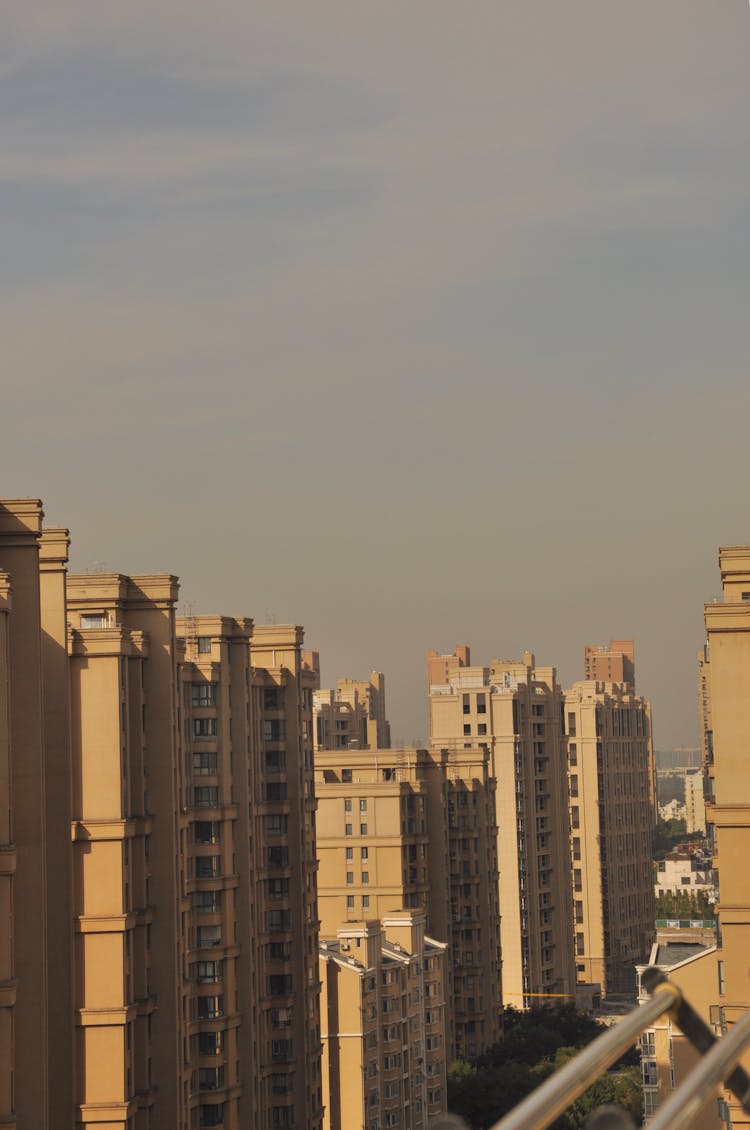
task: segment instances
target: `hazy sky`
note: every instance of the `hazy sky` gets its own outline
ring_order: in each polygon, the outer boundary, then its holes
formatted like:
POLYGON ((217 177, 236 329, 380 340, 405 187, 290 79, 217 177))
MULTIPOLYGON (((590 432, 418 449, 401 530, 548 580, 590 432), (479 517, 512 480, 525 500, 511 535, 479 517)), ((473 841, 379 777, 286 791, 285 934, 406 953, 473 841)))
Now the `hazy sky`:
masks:
POLYGON ((424 651, 470 642, 475 663, 532 649, 567 682, 582 675, 582 643, 635 636, 640 689, 653 699, 657 747, 697 742, 695 654, 702 641, 702 603, 719 593, 716 546, 749 541, 750 9, 746 0, 452 0, 259 2, 14 0, 3 5, 0 45, 0 327, 3 360, 0 402, 0 495, 43 497, 49 522, 71 526, 73 568, 176 572, 196 609, 299 622, 322 655, 324 682, 385 670, 394 736, 406 742, 425 735, 424 651))

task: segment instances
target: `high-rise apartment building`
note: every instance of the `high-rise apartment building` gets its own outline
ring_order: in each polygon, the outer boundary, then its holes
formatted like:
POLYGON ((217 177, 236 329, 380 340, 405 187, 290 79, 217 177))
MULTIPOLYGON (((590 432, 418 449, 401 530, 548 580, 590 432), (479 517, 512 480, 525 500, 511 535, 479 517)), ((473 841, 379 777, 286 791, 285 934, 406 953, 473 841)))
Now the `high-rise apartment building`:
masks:
POLYGON ((650 703, 634 694, 632 682, 616 683, 591 680, 577 682, 565 694, 564 705, 567 745, 577 977, 579 982, 600 984, 602 994, 635 992, 634 964, 647 960, 654 934, 654 902, 652 840, 655 821, 655 783, 650 703))
POLYGON ((260 848, 255 884, 259 940, 263 956, 262 1004, 259 1011, 261 1064, 267 1114, 259 1124, 272 1130, 294 1126, 319 1130, 323 1118, 318 956, 317 867, 313 749, 312 700, 315 676, 302 659, 303 630, 300 626, 255 625, 251 647, 251 659, 256 743, 262 774, 256 794, 255 835, 260 848))
POLYGON ((612 640, 609 645, 584 645, 584 680, 614 683, 627 683, 635 690, 635 655, 634 640, 612 640))
POLYGON ((182 974, 187 959, 186 908, 179 881, 181 864, 178 828, 183 794, 175 621, 177 579, 169 575, 130 577, 119 574, 94 574, 68 577, 69 648, 72 710, 74 919, 75 925, 75 1007, 77 1020, 76 1125, 81 1128, 105 1125, 131 1130, 146 1130, 166 1123, 187 1128, 190 1079, 188 1000, 182 974))
POLYGON ((311 742, 311 681, 300 664, 301 628, 283 626, 254 627, 251 620, 201 616, 178 620, 177 630, 184 647, 182 669, 186 783, 181 853, 187 936, 191 1062, 191 1106, 200 1126, 319 1127, 321 1118, 321 1090, 311 742))
POLYGON ((70 755, 65 630, 66 616, 64 583, 68 541, 66 530, 42 530, 43 512, 40 500, 22 499, 0 502, 0 793, 3 797, 0 821, 0 1050, 0 1120, 21 1130, 68 1130, 73 1120, 74 1043, 73 1039, 70 822, 70 755))
MULTIPOLYGON (((716 1034, 731 1028, 750 1006, 750 886, 747 881, 746 861, 750 850, 750 777, 746 755, 750 744, 750 698, 746 692, 750 682, 750 546, 731 546, 719 549, 723 601, 704 605, 706 645, 700 659, 699 674, 708 838, 714 845, 713 863, 718 875, 718 945, 670 974, 716 1034)), ((650 1100, 653 1107, 667 1098, 672 1086, 680 1086, 696 1057, 678 1058, 679 1036, 669 1033, 669 1039, 655 1046, 655 1073, 661 1085, 650 1100)), ((750 1119, 728 1091, 721 1091, 718 1100, 713 1095, 685 1126, 685 1130, 714 1130, 721 1127, 747 1127, 750 1119)), ((750 1070, 750 1053, 745 1052, 741 1063, 750 1070)))
POLYGON ((322 990, 321 1012, 324 1054, 325 1130, 380 1130, 384 1127, 398 1127, 402 1130, 421 1130, 446 1110, 446 1084, 445 945, 426 935, 424 913, 401 909, 381 918, 349 922, 338 929, 334 938, 320 942, 320 959, 322 990))
POLYGON ((471 666, 468 646, 448 655, 428 654, 429 686, 431 748, 460 752, 486 750, 488 780, 494 783, 502 954, 502 988, 506 1004, 528 1008, 547 997, 574 999, 575 993, 567 778, 562 717, 563 698, 554 667, 538 667, 528 651, 521 661, 493 660, 489 667, 471 666))
MULTIPOLYGON (((385 693, 385 675, 373 670, 368 681, 345 678, 338 679, 335 690, 317 688, 313 695, 314 737, 315 750, 356 748, 371 749, 390 749, 390 726, 386 716, 385 693)), ((307 663, 314 670, 318 671, 317 653, 305 652, 307 663)))
POLYGON ((446 972, 451 1058, 478 1054, 500 1038, 502 1011, 494 782, 490 779, 487 750, 480 747, 454 750, 340 750, 316 752, 316 792, 318 799, 319 900, 322 937, 334 937, 340 924, 368 917, 382 917, 400 907, 424 909, 430 935, 448 943, 448 966, 446 972))
POLYGON ((303 668, 300 627, 253 628, 252 620, 227 617, 176 617, 176 577, 91 574, 66 578, 67 531, 43 530, 41 504, 33 499, 0 503, 0 782, 0 1122, 26 1130, 143 1130, 322 1128, 322 1094, 312 737, 313 674, 303 668))

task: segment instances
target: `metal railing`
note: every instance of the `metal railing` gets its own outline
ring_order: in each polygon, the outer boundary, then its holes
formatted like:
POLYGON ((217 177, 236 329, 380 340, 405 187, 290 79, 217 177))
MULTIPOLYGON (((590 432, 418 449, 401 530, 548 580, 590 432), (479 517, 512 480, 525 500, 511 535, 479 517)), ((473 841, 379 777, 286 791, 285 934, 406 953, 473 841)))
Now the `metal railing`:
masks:
MULTIPOLYGON (((750 1076, 737 1063, 750 1041, 750 1009, 745 1013, 726 1035, 719 1039, 685 999, 679 989, 657 968, 651 967, 643 972, 642 982, 652 997, 596 1039, 536 1089, 513 1110, 492 1126, 489 1130, 544 1130, 633 1045, 639 1036, 665 1013, 704 1057, 648 1123, 649 1130, 679 1130, 697 1111, 716 1085, 722 1083, 730 1090, 745 1111, 750 1114, 750 1076)), ((618 1107, 606 1106, 593 1113, 586 1125, 593 1130, 632 1130, 635 1125, 627 1112, 618 1107)), ((447 1115, 432 1124, 430 1130, 465 1130, 465 1123, 455 1115, 447 1115)))

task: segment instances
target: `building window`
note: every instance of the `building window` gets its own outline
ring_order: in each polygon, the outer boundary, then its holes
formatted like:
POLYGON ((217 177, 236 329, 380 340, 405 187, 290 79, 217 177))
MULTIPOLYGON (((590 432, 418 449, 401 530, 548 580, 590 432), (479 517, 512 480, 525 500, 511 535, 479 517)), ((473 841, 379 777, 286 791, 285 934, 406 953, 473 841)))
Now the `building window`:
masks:
POLYGON ((224 996, 206 996, 197 998, 197 1013, 199 1019, 215 1019, 224 1015, 224 996))
POLYGON ((193 707, 213 707, 216 703, 216 684, 209 682, 191 683, 191 702, 193 707))
POLYGON ((349 895, 347 898, 347 910, 353 910, 355 905, 355 900, 353 895, 349 895))
POLYGON ((478 735, 487 735, 487 725, 484 723, 479 723, 477 727, 477 731, 478 735))
POLYGON ((192 765, 193 775, 204 775, 215 776, 217 773, 217 752, 201 752, 192 754, 192 765))
POLYGON ((266 801, 272 803, 281 803, 286 801, 287 797, 287 787, 286 782, 268 782, 265 787, 266 797, 266 801))
POLYGON ((291 974, 273 974, 269 976, 269 989, 271 997, 290 996, 293 990, 293 980, 291 974))
POLYGON ((285 898, 289 897, 290 889, 290 880, 286 878, 274 878, 267 879, 267 884, 268 894, 270 898, 285 898))
POLYGON ((194 842, 197 844, 216 844, 221 842, 221 824, 217 821, 196 821, 193 826, 194 830, 194 842))
POLYGON ((346 881, 347 885, 353 885, 354 879, 354 875, 352 871, 346 871, 346 881))
POLYGON ((367 799, 360 799, 359 806, 360 813, 367 813, 367 799))
POLYGON ((462 699, 462 708, 463 714, 469 714, 471 709, 470 704, 470 696, 467 694, 463 694, 462 699))
POLYGON ((284 692, 282 688, 278 687, 263 688, 263 707, 264 711, 275 711, 282 710, 284 706, 284 692))
POLYGON ((465 737, 471 735, 471 725, 472 724, 468 723, 463 725, 463 733, 465 737))
POLYGON ((368 847, 361 847, 360 852, 360 856, 361 860, 369 860, 369 851, 368 847))
POLYGON ((725 995, 725 985, 724 960, 717 960, 718 988, 719 995, 725 995))
POLYGON ((82 614, 80 620, 80 627, 82 630, 91 629, 100 629, 108 626, 108 614, 105 612, 93 614, 82 614))
POLYGON ((217 733, 217 722, 216 718, 193 718, 193 738, 206 738, 215 737, 217 733))
POLYGON ((352 769, 342 769, 342 783, 352 783, 352 769))
POLYGON ((221 909, 221 891, 196 891, 194 897, 194 908, 196 913, 200 914, 215 913, 219 913, 221 909))
POLYGON ((265 817, 265 830, 267 835, 283 835, 287 834, 288 828, 288 816, 280 814, 270 814, 265 817))
POLYGON ((477 705, 476 709, 478 714, 486 714, 486 697, 483 693, 477 695, 477 705))
POLYGON ((369 895, 362 895, 362 905, 363 909, 369 909, 370 904, 370 900, 369 895))
POLYGON ((345 826, 345 836, 352 836, 353 832, 353 828, 352 824, 348 823, 345 826))
POLYGON ((364 835, 363 836, 368 834, 368 825, 365 823, 361 823, 360 826, 360 835, 364 835))
POLYGON ((283 719, 265 719, 263 723, 263 741, 283 741, 285 738, 285 723, 283 719))
POLYGON ((362 885, 369 885, 369 872, 364 870, 361 874, 361 881, 362 885))
POLYGON ((219 1104, 201 1105, 199 1109, 200 1117, 199 1123, 200 1127, 219 1127, 224 1125, 224 1103, 219 1104))
POLYGON ((352 813, 352 802, 351 798, 345 798, 344 803, 344 813, 352 813))
POLYGON ((574 712, 569 712, 567 716, 568 724, 568 736, 576 736, 576 716, 574 712))
POLYGON ((194 787, 194 806, 200 808, 219 807, 219 791, 218 787, 208 786, 194 787))
POLYGON ((353 848, 348 846, 345 850, 346 854, 346 861, 349 862, 353 861, 353 848))
POLYGON ((198 650, 199 654, 207 654, 211 652, 211 636, 198 636, 198 650))
POLYGON ((221 929, 220 925, 199 925, 198 932, 198 949, 209 949, 213 946, 221 946, 221 929))

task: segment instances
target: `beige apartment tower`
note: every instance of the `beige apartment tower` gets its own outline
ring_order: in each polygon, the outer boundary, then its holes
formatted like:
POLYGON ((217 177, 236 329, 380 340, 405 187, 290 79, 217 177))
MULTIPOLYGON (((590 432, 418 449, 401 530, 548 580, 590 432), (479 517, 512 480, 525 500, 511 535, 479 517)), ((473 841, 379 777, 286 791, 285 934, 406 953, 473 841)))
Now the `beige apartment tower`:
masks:
POLYGON ((446 1109, 446 1011, 444 982, 446 947, 425 934, 425 917, 420 911, 398 910, 381 918, 349 922, 338 929, 334 938, 320 942, 322 997, 323 1072, 325 1095, 325 1130, 380 1130, 384 1127, 398 1127, 402 1130, 423 1130, 446 1109))
POLYGON ((635 993, 635 963, 646 961, 654 938, 654 899, 652 841, 655 819, 655 782, 650 703, 634 694, 632 682, 616 683, 591 680, 576 682, 565 694, 564 706, 567 741, 577 981, 600 984, 602 994, 635 993))
POLYGON ((369 916, 382 918, 398 906, 425 912, 430 936, 449 943, 445 978, 450 1058, 480 1054, 500 1038, 502 1009, 494 783, 490 780, 487 750, 478 748, 466 750, 337 750, 316 752, 316 790, 318 801, 319 900, 322 938, 335 937, 340 924, 369 916))
POLYGON ((495 660, 488 666, 471 666, 468 646, 448 654, 428 653, 429 694, 431 748, 455 751, 487 751, 488 777, 494 787, 502 954, 502 988, 505 1004, 528 1008, 549 998, 575 998, 568 799, 564 738, 561 724, 563 698, 554 667, 537 667, 533 654, 526 652, 521 661, 495 660))
POLYGON ((23 1130, 68 1130, 73 1120, 73 1042, 70 823, 70 757, 65 622, 65 575, 68 542, 67 531, 42 529, 43 513, 39 499, 19 499, 0 503, 0 864, 0 1123, 23 1130))
POLYGON ((73 839, 75 963, 75 1005, 77 1021, 76 1126, 150 1130, 166 1124, 187 1128, 190 1067, 187 1051, 187 1006, 182 971, 186 956, 186 939, 183 935, 178 824, 182 775, 175 631, 176 578, 168 575, 130 577, 119 574, 69 576, 68 591, 73 763, 73 839))

